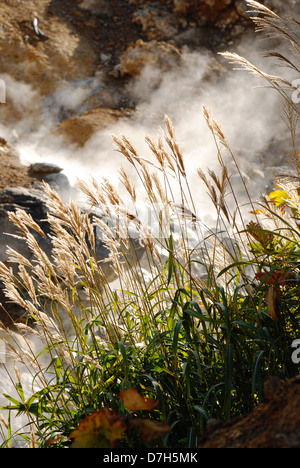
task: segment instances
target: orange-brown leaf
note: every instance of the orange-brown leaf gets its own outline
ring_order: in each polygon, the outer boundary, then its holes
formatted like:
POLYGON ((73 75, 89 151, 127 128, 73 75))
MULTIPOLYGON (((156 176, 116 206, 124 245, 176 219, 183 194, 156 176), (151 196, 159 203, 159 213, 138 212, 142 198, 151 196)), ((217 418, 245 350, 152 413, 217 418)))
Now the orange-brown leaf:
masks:
POLYGON ((117 414, 112 410, 110 408, 104 407, 88 416, 79 424, 78 428, 71 433, 70 438, 75 440, 73 440, 72 448, 105 448, 116 447, 117 441, 123 438, 123 434, 127 427, 124 422, 122 416, 117 414))
POLYGON ((166 436, 171 429, 169 425, 165 422, 163 422, 147 419, 138 419, 131 420, 131 426, 136 428, 142 440, 146 442, 151 443, 166 436))
POLYGON ((139 394, 139 392, 134 388, 130 388, 129 390, 124 390, 119 394, 120 398, 123 402, 125 407, 129 410, 134 412, 140 410, 152 410, 156 408, 159 404, 159 400, 155 399, 150 399, 146 398, 139 394))
POLYGON ((275 284, 284 286, 290 283, 294 284, 296 276, 294 273, 287 271, 281 270, 277 270, 270 273, 258 272, 255 276, 260 282, 264 281, 265 284, 271 284, 275 285, 275 284))
POLYGON ((59 436, 48 440, 47 444, 46 445, 47 447, 51 447, 50 446, 55 444, 63 440, 63 437, 61 436, 59 436))
POLYGON ((268 290, 267 293, 267 302, 268 312, 271 317, 274 321, 279 321, 278 314, 281 301, 281 293, 279 287, 275 285, 271 285, 268 290))
POLYGON ((255 223, 251 220, 247 225, 247 230, 252 237, 256 240, 265 248, 271 243, 274 237, 272 233, 266 232, 263 228, 259 223, 255 223))

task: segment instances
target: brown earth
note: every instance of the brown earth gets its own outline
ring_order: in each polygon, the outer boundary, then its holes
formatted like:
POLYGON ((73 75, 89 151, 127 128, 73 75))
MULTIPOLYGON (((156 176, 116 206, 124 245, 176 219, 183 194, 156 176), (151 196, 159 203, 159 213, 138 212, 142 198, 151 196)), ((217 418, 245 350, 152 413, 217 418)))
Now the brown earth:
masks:
MULTIPOLYGON (((72 80, 93 76, 99 70, 104 73, 108 88, 116 87, 126 89, 126 84, 137 71, 129 60, 133 54, 145 49, 151 60, 157 60, 149 52, 149 41, 158 41, 162 50, 170 49, 172 53, 183 46, 213 48, 237 37, 248 27, 249 21, 246 15, 243 1, 223 0, 165 0, 152 1, 138 0, 119 1, 87 0, 0 0, 1 15, 0 20, 0 73, 7 73, 15 80, 29 84, 43 97, 55 90, 58 84, 72 80), (31 23, 36 16, 40 28, 47 37, 37 35, 31 23)), ((254 448, 260 447, 271 448, 300 447, 300 377, 287 382, 271 379, 266 385, 264 402, 245 418, 230 422, 211 425, 201 444, 201 448, 231 447, 254 448)), ((104 126, 134 107, 125 93, 121 108, 89 110, 83 116, 72 116, 62 122, 60 131, 65 130, 67 138, 85 139, 97 129, 97 125, 104 126)), ((10 185, 29 187, 35 180, 29 176, 27 168, 22 166, 14 150, 0 137, 0 191, 10 185)), ((31 109, 30 100, 21 109, 9 94, 7 104, 1 105, 0 124, 11 123, 26 115, 33 126, 38 122, 39 115, 38 108, 31 109)), ((274 0, 264 2, 270 6, 281 3, 274 0)), ((144 64, 147 57, 139 55, 140 64, 144 64)))
POLYGON ((119 118, 123 118, 127 115, 124 111, 106 108, 96 108, 88 111, 80 116, 77 116, 66 119, 60 126, 59 133, 71 142, 81 146, 85 144, 95 132, 100 130, 108 125, 112 125, 117 122, 119 118))
POLYGON ((235 421, 212 424, 200 445, 200 448, 300 448, 300 375, 291 380, 286 382, 275 378, 271 378, 266 381, 264 391, 264 402, 256 408, 248 416, 235 421))
POLYGON ((20 161, 18 157, 10 146, 6 142, 3 138, 0 138, 0 159, 1 163, 0 182, 0 191, 4 189, 9 186, 15 186, 30 187, 35 180, 35 179, 28 174, 28 169, 20 163, 20 161))

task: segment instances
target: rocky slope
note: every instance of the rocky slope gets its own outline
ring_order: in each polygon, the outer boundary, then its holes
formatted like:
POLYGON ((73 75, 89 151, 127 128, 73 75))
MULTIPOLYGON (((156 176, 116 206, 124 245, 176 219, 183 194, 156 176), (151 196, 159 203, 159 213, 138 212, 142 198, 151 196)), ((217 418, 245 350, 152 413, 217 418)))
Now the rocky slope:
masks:
MULTIPOLYGON (((53 100, 56 90, 64 83, 74 82, 101 75, 102 86, 87 92, 85 103, 78 109, 75 102, 62 105, 53 120, 53 126, 65 122, 61 129, 67 138, 72 138, 76 127, 76 143, 84 142, 88 131, 91 135, 97 128, 94 122, 95 109, 100 108, 98 118, 100 128, 110 124, 112 118, 119 118, 124 110, 126 115, 136 104, 130 95, 130 80, 139 74, 146 63, 161 64, 166 68, 186 45, 192 49, 220 49, 253 26, 246 13, 244 0, 169 0, 165 1, 113 0, 26 0, 2 0, 1 5, 0 32, 0 74, 6 83, 7 93, 6 105, 0 105, 0 122, 4 125, 16 125, 18 121, 26 119, 26 132, 32 132, 43 120, 44 116, 41 102, 48 98, 53 100), (76 123, 65 121, 77 115, 76 123), (21 82, 23 86, 16 91, 14 85, 21 82), (81 129, 78 120, 81 114, 83 122, 81 129), (111 116, 117 108, 117 114, 111 116)), ((280 2, 273 0, 264 3, 280 8, 280 2)))

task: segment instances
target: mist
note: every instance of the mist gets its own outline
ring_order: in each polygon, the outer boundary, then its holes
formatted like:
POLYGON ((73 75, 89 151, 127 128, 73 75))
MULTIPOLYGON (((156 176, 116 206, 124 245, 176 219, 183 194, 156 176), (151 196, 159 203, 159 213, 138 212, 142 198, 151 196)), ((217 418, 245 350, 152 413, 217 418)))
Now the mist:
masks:
MULTIPOLYGON (((126 135, 142 156, 150 157, 145 138, 146 133, 155 138, 161 134, 160 127, 164 127, 164 114, 168 115, 173 122, 179 143, 182 149, 192 190, 202 215, 206 215, 207 197, 196 173, 197 168, 218 170, 220 166, 218 161, 216 145, 203 117, 203 104, 209 109, 213 118, 217 120, 227 137, 232 151, 240 157, 241 170, 249 174, 249 170, 256 170, 263 192, 267 183, 266 168, 261 166, 256 154, 264 149, 273 138, 285 132, 285 127, 280 114, 280 97, 272 90, 261 87, 266 84, 244 71, 237 71, 221 57, 205 50, 195 52, 185 48, 179 61, 166 72, 147 64, 139 76, 131 80, 129 91, 137 104, 133 117, 121 119, 115 124, 95 133, 82 148, 68 142, 53 129, 57 126, 62 103, 79 115, 87 110, 87 103, 94 91, 105 86, 100 74, 78 82, 62 83, 52 95, 44 98, 24 83, 19 83, 7 76, 3 78, 7 84, 8 99, 12 99, 19 112, 24 111, 25 118, 10 126, 1 128, 1 134, 10 141, 19 153, 22 162, 26 165, 33 162, 52 162, 62 166, 72 185, 76 183, 77 178, 88 180, 92 176, 100 181, 105 176, 118 187, 118 169, 126 164, 125 158, 115 151, 112 135, 126 135)), ((262 58, 265 46, 261 39, 251 35, 233 47, 235 52, 241 53, 263 69, 275 73, 274 63, 262 58)), ((235 169, 230 158, 224 153, 223 157, 234 174, 235 169)))

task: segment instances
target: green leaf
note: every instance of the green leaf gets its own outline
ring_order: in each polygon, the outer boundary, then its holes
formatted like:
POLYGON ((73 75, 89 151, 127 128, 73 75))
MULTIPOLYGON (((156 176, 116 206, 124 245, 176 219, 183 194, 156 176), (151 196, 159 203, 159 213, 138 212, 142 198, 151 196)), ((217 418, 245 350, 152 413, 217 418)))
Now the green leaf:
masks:
POLYGON ((121 353, 124 366, 125 381, 126 380, 128 379, 129 370, 126 351, 124 344, 122 342, 118 342, 118 345, 121 353))
POLYGON ((173 344, 173 349, 175 354, 177 354, 178 344, 179 334, 181 327, 183 323, 183 320, 179 320, 176 324, 174 329, 173 344))
MULTIPOLYGON (((13 404, 17 407, 19 407, 21 403, 20 402, 9 395, 5 394, 3 394, 3 396, 13 403, 15 403, 13 404)), ((3 407, 0 408, 3 409, 3 407)), ((11 408, 12 410, 12 407, 11 408)))
POLYGON ((253 395, 258 392, 258 397, 261 402, 263 391, 263 377, 261 373, 261 363, 262 359, 265 354, 265 350, 261 350, 258 354, 255 360, 255 361, 252 374, 252 391, 253 395))
POLYGON ((247 261, 238 261, 240 262, 235 262, 229 265, 224 268, 218 273, 217 278, 218 278, 224 274, 228 271, 232 269, 237 267, 238 266, 244 266, 251 265, 251 262, 247 261))
POLYGON ((209 416, 207 412, 205 411, 203 407, 199 405, 195 405, 194 408, 201 416, 203 416, 206 421, 210 420, 209 419, 209 416))
POLYGON ((224 412, 225 417, 228 421, 230 419, 231 403, 232 382, 233 374, 233 352, 234 348, 232 344, 229 344, 227 348, 226 358, 225 369, 225 391, 224 412))
POLYGON ((173 274, 173 247, 174 249, 173 243, 173 239, 172 235, 170 235, 169 242, 169 250, 168 267, 168 282, 167 280, 168 285, 170 284, 173 274))

